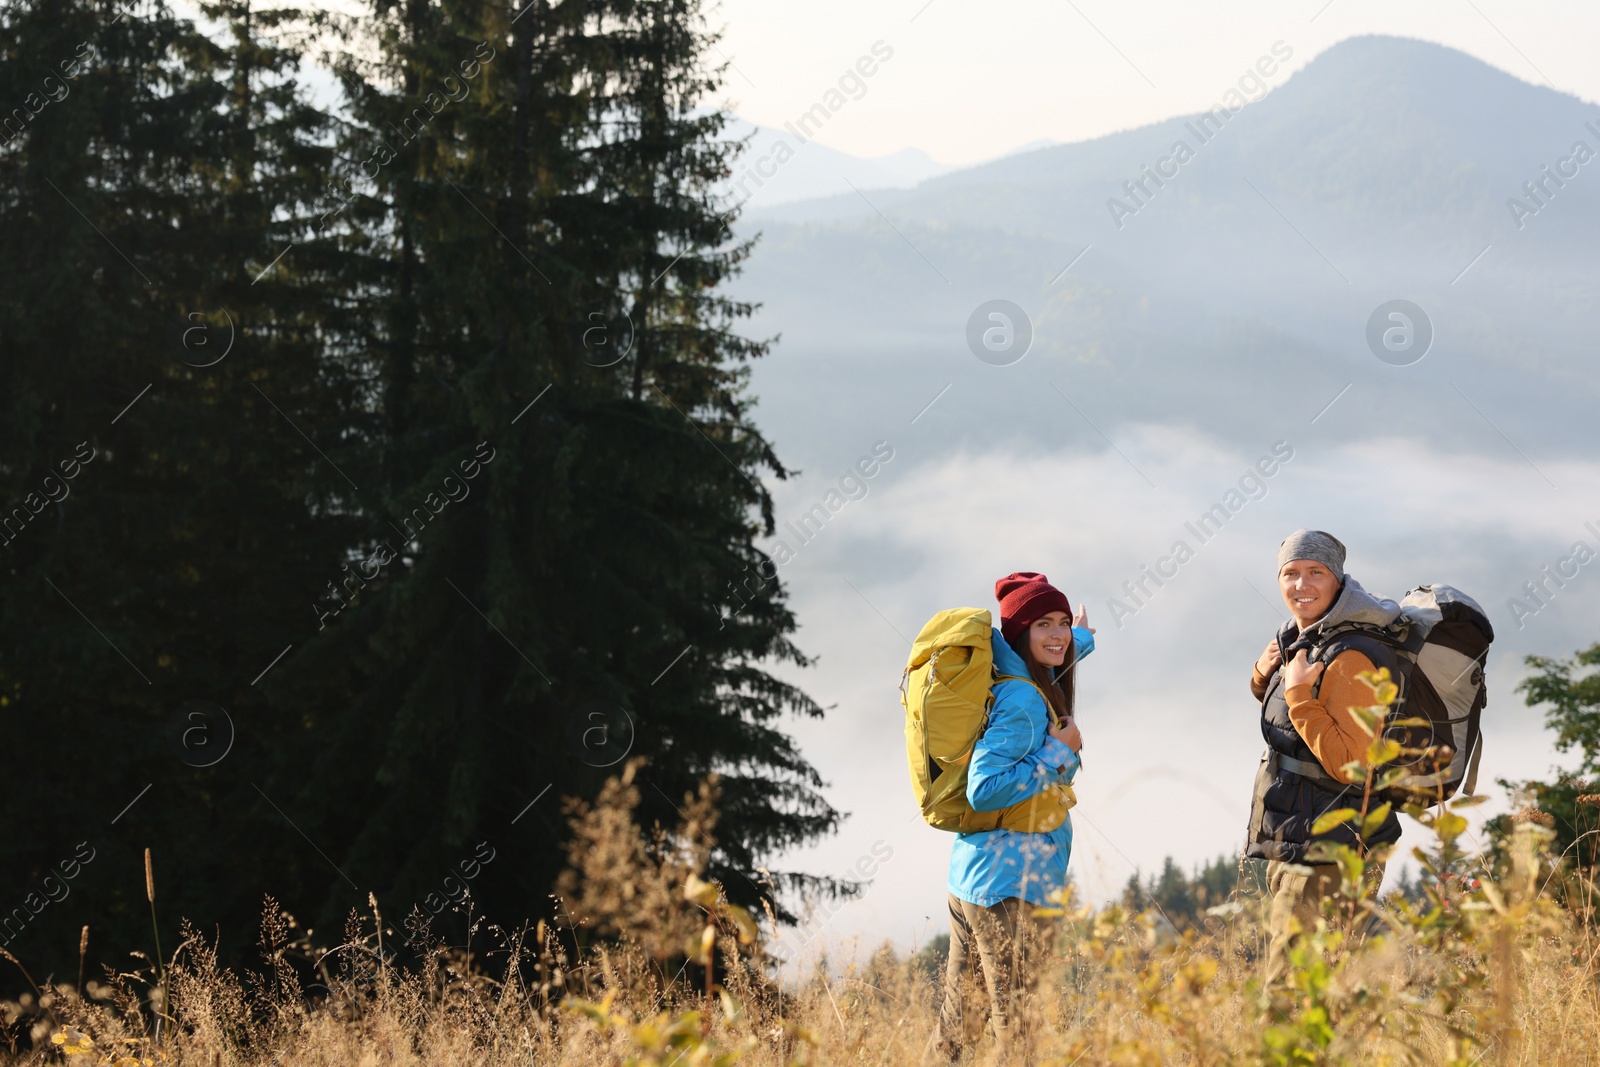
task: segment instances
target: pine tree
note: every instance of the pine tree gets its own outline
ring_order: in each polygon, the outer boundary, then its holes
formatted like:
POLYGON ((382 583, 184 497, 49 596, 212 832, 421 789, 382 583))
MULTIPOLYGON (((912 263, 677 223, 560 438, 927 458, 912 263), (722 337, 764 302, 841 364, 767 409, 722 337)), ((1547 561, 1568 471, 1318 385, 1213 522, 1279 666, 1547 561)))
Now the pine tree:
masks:
POLYGON ((1223 855, 1196 868, 1192 876, 1186 875, 1170 856, 1164 858, 1160 874, 1141 882, 1138 870, 1131 875, 1122 892, 1120 905, 1131 912, 1155 909, 1179 930, 1198 924, 1205 910, 1223 903, 1230 898, 1239 884, 1240 866, 1237 860, 1223 855))
MULTIPOLYGON (((701 72, 706 38, 695 3, 594 2, 556 5, 376 5, 367 26, 381 59, 373 66, 352 55, 341 65, 356 119, 342 150, 353 161, 380 143, 388 150, 350 205, 350 245, 367 258, 372 351, 381 354, 381 426, 364 466, 382 471, 383 523, 399 556, 392 581, 305 650, 300 668, 274 680, 277 701, 311 709, 321 754, 297 801, 322 807, 307 829, 363 887, 377 887, 393 915, 423 901, 485 839, 498 857, 472 889, 493 916, 513 922, 537 911, 561 864, 562 796, 591 796, 627 755, 646 755, 642 816, 665 823, 700 775, 721 774, 724 805, 715 864, 735 900, 772 893, 758 863, 834 827, 839 817, 818 793, 819 778, 778 725, 783 714, 821 714, 815 702, 768 672, 772 661, 807 662, 787 638, 795 626, 771 562, 754 543, 772 528, 772 503, 760 476, 788 474, 751 421, 742 365, 766 350, 734 329, 748 310, 717 293, 749 249, 732 243, 712 191, 730 161, 717 117, 695 114, 713 81, 701 72), (330 705, 326 694, 360 693, 354 702, 330 705)), ((831 889, 831 883, 792 873, 771 878, 775 886, 831 889)), ((349 893, 331 877, 322 915, 337 915, 349 893)))
POLYGON ((1220 855, 1196 870, 1192 883, 1198 907, 1203 910, 1226 902, 1232 895, 1240 880, 1240 861, 1235 857, 1220 855))
MULTIPOLYGON (((371 18, 352 21, 216 0, 204 34, 160 5, 28 1, 0 11, 0 90, 27 110, 0 146, 0 260, 15 283, 0 295, 0 486, 17 508, 2 540, 10 595, 0 609, 0 712, 10 731, 3 815, 26 830, 7 846, 3 888, 18 900, 87 838, 97 877, 73 886, 106 959, 147 944, 137 854, 155 848, 162 915, 222 926, 242 946, 262 891, 334 919, 377 889, 390 916, 428 900, 486 838, 500 848, 474 888, 509 922, 538 911, 560 865, 563 795, 591 795, 627 754, 648 756, 644 816, 671 823, 676 801, 706 772, 722 774, 724 808, 715 863, 735 899, 834 884, 756 865, 837 825, 815 773, 780 728, 783 715, 822 709, 769 671, 776 661, 804 665, 774 564, 754 544, 773 524, 763 477, 788 474, 752 422, 743 365, 766 350, 735 329, 750 309, 719 294, 749 248, 732 242, 712 189, 729 169, 720 117, 696 111, 715 79, 702 73, 707 36, 694 3, 374 4, 371 18), (306 104, 297 69, 313 30, 342 38, 350 115, 339 121, 306 104), (35 57, 72 58, 90 43, 59 102, 34 92, 35 57), (69 495, 51 503, 75 459, 69 495)), ((34 940, 27 954, 60 961, 63 945, 34 940)))
MULTIPOLYGON (((313 249, 272 262, 287 245, 310 239, 306 203, 319 190, 327 119, 304 104, 294 83, 295 52, 260 33, 294 18, 230 2, 206 9, 222 22, 219 42, 155 2, 124 10, 105 3, 12 4, 0 25, 2 99, 25 99, 47 63, 83 54, 62 99, 45 108, 0 150, 0 261, 12 283, 0 300, 3 483, 8 506, 47 492, 63 460, 83 459, 62 500, 9 530, 3 550, 9 595, 0 611, 0 702, 9 732, 4 815, 19 833, 3 864, 6 899, 22 899, 85 840, 95 858, 70 888, 78 912, 92 916, 101 959, 150 945, 139 852, 154 848, 163 914, 248 932, 268 876, 295 893, 299 852, 272 846, 295 832, 254 790, 301 724, 267 703, 252 682, 280 652, 315 629, 310 606, 359 534, 348 518, 354 503, 339 442, 362 423, 359 382, 324 351, 323 336, 340 331, 339 285, 318 268, 313 249)), ((72 947, 42 912, 22 948, 40 965, 70 959, 72 947)))
POLYGON ((1150 888, 1150 896, 1172 923, 1180 927, 1192 923, 1196 914, 1196 902, 1192 887, 1181 868, 1180 869, 1169 855, 1164 860, 1161 872, 1150 888))
POLYGON ((1135 869, 1124 886, 1120 901, 1122 907, 1129 912, 1137 913, 1149 906, 1145 891, 1140 881, 1139 871, 1135 869))

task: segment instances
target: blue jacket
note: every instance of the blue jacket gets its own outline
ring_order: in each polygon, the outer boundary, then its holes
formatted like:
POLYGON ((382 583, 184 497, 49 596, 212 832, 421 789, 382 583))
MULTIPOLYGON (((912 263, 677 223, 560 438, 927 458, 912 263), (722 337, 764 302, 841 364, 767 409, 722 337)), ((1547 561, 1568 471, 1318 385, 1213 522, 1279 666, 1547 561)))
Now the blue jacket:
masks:
MULTIPOLYGON (((968 801, 976 811, 995 811, 1019 803, 1055 783, 1071 783, 1081 763, 1078 757, 1066 744, 1048 735, 1049 712, 1038 691, 1023 681, 1000 681, 985 730, 977 742, 968 769, 968 801)), ((951 855, 947 890, 958 898, 986 908, 1013 896, 1042 906, 1050 893, 1065 886, 1072 839, 1071 813, 1061 827, 1045 834, 1001 829, 957 835, 951 855)), ((997 630, 992 635, 995 665, 1000 674, 1027 676, 1026 666, 997 630)), ((1073 628, 1076 659, 1080 661, 1094 650, 1094 639, 1087 629, 1073 628)))

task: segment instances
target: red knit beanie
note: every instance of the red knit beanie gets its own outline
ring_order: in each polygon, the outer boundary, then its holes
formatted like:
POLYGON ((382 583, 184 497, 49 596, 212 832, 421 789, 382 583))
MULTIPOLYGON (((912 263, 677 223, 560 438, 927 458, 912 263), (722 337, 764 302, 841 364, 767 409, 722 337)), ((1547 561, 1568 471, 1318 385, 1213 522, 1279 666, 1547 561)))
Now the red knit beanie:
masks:
POLYGON ((995 595, 1000 604, 1001 632, 1006 642, 1011 642, 1041 617, 1054 611, 1071 613, 1071 607, 1065 595, 1049 583, 1045 575, 1034 572, 1015 572, 995 582, 995 595))

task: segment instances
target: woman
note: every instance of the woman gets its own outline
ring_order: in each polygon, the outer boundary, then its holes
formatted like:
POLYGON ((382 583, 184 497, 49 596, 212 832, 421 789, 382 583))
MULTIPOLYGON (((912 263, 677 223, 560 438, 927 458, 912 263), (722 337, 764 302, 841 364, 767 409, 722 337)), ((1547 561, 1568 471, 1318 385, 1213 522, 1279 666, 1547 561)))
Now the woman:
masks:
MULTIPOLYGON (((976 811, 995 811, 1014 805, 1052 786, 1070 784, 1080 765, 1081 734, 1073 719, 1076 663, 1095 648, 1083 609, 1074 617, 1067 597, 1036 572, 1016 572, 995 582, 1002 626, 993 635, 994 660, 998 679, 987 724, 974 748, 968 771, 968 801, 976 811)), ((1020 1013, 1017 998, 1028 986, 1028 955, 1039 934, 1032 911, 1065 886, 1072 834, 1070 815, 1058 829, 1039 833, 999 829, 958 835, 952 849, 947 889, 951 923, 950 944, 938 1042, 952 1057, 962 1046, 961 977, 971 954, 976 952, 982 965, 995 1035, 1002 1048, 1012 1041, 1020 1013)))

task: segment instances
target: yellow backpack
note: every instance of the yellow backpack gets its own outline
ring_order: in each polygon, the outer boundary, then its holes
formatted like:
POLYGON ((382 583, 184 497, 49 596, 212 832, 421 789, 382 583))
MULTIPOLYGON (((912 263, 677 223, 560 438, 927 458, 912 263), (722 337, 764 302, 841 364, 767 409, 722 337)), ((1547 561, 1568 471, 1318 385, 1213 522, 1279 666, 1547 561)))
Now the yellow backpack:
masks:
POLYGON ((905 733, 913 791, 925 821, 936 828, 963 833, 997 829, 1048 832, 1060 827, 1076 800, 1069 785, 1054 785, 1015 805, 995 812, 976 812, 967 800, 968 765, 976 742, 986 726, 996 681, 1013 678, 1035 685, 1031 679, 996 674, 992 648, 992 623, 989 610, 958 607, 937 613, 924 626, 913 644, 901 685, 902 702, 906 712, 905 733))

